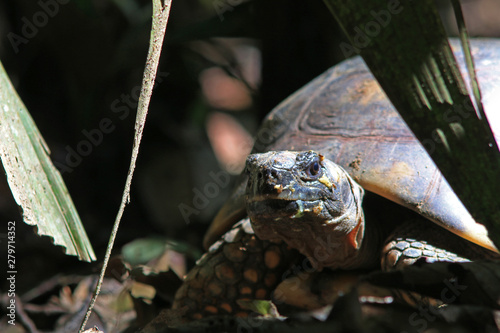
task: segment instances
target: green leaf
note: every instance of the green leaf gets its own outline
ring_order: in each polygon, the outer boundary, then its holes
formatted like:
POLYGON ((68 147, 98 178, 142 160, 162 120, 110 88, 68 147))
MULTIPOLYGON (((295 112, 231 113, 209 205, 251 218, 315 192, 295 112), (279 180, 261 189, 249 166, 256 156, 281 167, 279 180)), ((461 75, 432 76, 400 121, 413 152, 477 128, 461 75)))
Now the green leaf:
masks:
POLYGON ((22 209, 25 223, 37 227, 38 234, 52 237, 54 244, 62 246, 66 249, 66 254, 75 255, 81 260, 90 261, 95 260, 95 255, 67 189, 59 172, 52 163, 49 156, 49 150, 34 122, 20 98, 17 94, 0 61, 0 155, 10 188, 17 203, 22 209))
POLYGON ((127 244, 122 247, 122 253, 124 260, 132 265, 144 264, 153 259, 161 255, 165 250, 168 242, 164 239, 156 238, 140 238, 142 239, 137 239, 127 244))
POLYGON ((243 309, 251 310, 265 317, 278 318, 282 318, 273 302, 268 300, 258 300, 242 299, 238 299, 237 302, 239 306, 243 309))

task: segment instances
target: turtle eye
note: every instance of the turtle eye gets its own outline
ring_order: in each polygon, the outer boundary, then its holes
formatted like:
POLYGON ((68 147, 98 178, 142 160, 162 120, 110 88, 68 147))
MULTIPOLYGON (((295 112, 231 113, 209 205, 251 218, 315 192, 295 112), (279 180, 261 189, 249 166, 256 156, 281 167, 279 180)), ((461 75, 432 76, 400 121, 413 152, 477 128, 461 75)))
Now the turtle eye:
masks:
POLYGON ((320 172, 321 171, 321 167, 319 162, 320 161, 316 160, 309 165, 307 170, 307 174, 312 177, 316 177, 320 172))

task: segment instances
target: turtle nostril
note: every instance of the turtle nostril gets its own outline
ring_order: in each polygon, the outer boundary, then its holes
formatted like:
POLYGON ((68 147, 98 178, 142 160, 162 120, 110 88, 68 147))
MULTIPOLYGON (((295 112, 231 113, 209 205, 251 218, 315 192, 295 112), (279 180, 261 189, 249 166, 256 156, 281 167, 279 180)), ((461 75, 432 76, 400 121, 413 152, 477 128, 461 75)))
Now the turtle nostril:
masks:
POLYGON ((259 180, 270 181, 279 180, 280 178, 279 173, 277 170, 271 169, 266 169, 259 172, 258 177, 259 180))

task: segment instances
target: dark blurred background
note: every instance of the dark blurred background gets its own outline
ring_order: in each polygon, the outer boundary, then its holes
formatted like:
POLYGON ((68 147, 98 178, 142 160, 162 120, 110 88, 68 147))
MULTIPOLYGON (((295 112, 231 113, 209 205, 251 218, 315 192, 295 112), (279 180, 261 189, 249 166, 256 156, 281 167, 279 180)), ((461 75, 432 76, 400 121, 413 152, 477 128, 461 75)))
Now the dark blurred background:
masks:
MULTIPOLYGON (((322 1, 265 0, 174 0, 165 39, 157 83, 153 95, 132 189, 131 202, 126 208, 115 247, 117 254, 122 245, 140 237, 155 235, 183 241, 201 249, 201 238, 211 219, 230 193, 231 185, 226 180, 238 173, 251 146, 252 138, 262 118, 285 97, 331 66, 344 59, 339 44, 346 39, 322 1)), ((51 149, 53 161, 60 169, 100 262, 121 199, 131 152, 136 102, 149 42, 151 7, 150 1, 134 0, 51 0, 31 1, 3 0, 0 4, 0 59, 17 90, 51 149), (89 141, 94 140, 89 151, 82 154, 82 142, 89 141), (101 129, 103 119, 108 122, 107 131, 101 129)), ((38 282, 58 273, 77 272, 86 274, 99 265, 81 263, 50 244, 48 237, 39 237, 24 223, 2 173, 0 181, 0 222, 17 221, 17 259, 19 275, 17 286, 20 293, 34 287, 38 282)), ((496 0, 464 1, 463 6, 472 35, 500 36, 500 7, 496 0)), ((451 34, 455 32, 447 2, 440 0, 439 4, 451 34)))

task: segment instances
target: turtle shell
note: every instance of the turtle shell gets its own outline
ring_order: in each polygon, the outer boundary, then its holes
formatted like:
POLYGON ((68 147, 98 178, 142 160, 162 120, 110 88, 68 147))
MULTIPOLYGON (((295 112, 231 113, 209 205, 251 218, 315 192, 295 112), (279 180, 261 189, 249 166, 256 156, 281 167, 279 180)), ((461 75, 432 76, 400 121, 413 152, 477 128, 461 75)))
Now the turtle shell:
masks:
MULTIPOLYGON (((334 66, 289 97, 269 113, 257 134, 253 153, 275 150, 290 150, 297 151, 314 149, 343 167, 363 188, 411 209, 432 221, 461 236, 487 248, 496 249, 488 237, 486 229, 475 221, 452 190, 423 147, 394 108, 361 58, 354 57, 334 66)), ((500 116, 494 113, 500 106, 500 40, 471 40, 471 48, 474 58, 485 110, 498 142, 500 133, 500 116)), ((205 238, 205 245, 209 245, 234 224, 244 211, 243 192, 245 179, 214 220, 205 238)), ((462 53, 458 41, 451 41, 452 47, 462 72, 466 72, 462 53)))

